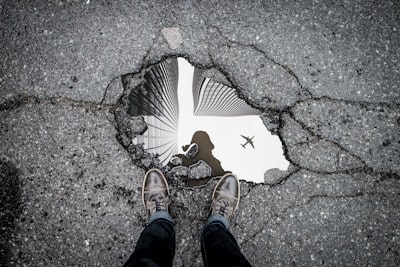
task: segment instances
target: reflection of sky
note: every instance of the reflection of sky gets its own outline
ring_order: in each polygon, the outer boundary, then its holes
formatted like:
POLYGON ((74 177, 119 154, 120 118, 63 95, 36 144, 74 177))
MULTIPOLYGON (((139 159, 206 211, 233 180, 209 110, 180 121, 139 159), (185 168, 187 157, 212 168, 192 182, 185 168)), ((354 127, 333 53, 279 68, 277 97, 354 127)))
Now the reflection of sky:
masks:
POLYGON ((237 174, 240 179, 257 182, 262 182, 266 170, 276 168, 283 170, 287 169, 288 163, 284 157, 279 138, 270 134, 265 127, 261 119, 257 116, 223 117, 193 116, 193 106, 192 87, 193 67, 184 58, 178 58, 179 70, 178 96, 179 100, 179 119, 178 142, 178 153, 183 153, 182 146, 190 143, 193 133, 198 130, 206 131, 209 135, 215 147, 212 154, 220 161, 223 168, 237 174), (244 135, 250 137, 255 136, 253 140, 255 148, 254 150, 249 143, 245 149, 239 144, 243 144, 247 141, 239 135, 244 135))

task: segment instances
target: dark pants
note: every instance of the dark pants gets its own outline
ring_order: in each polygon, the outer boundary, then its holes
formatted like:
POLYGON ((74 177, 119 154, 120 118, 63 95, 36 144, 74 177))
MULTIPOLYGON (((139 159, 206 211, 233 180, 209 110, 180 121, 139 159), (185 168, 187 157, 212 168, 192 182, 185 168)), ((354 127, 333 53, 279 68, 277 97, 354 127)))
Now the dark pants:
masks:
MULTIPOLYGON (((138 241, 134 252, 124 266, 134 266, 157 267, 172 266, 173 259, 175 252, 175 231, 172 222, 162 219, 158 219, 149 224, 142 232, 138 241)), ((235 239, 231 233, 226 228, 223 223, 217 222, 212 222, 204 226, 201 238, 201 250, 205 267, 222 266, 251 266, 244 256, 241 252, 235 239)))

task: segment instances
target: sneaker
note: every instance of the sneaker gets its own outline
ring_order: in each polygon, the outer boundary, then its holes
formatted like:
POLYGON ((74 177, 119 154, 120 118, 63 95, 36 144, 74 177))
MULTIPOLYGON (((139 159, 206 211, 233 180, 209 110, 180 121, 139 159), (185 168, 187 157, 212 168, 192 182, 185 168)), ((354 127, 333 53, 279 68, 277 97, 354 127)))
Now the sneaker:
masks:
POLYGON ((219 214, 225 217, 229 222, 238 206, 240 197, 240 185, 237 176, 231 173, 227 173, 222 177, 215 187, 212 196, 211 211, 210 215, 219 214))
POLYGON ((151 169, 146 172, 143 183, 142 192, 142 198, 143 204, 146 210, 149 217, 157 211, 168 211, 169 197, 169 189, 168 184, 165 177, 161 171, 157 169, 151 169))

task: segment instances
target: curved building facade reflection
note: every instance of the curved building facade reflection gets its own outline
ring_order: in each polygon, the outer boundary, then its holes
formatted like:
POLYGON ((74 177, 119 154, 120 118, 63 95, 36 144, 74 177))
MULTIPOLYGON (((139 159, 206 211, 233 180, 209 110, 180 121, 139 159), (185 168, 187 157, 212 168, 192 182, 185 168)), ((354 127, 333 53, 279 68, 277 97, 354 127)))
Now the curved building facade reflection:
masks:
MULTIPOLYGON (((177 152, 177 136, 178 130, 179 108, 177 92, 178 80, 178 63, 176 58, 170 58, 152 67, 143 77, 144 82, 139 87, 132 89, 129 98, 130 103, 128 113, 133 116, 143 116, 148 128, 146 132, 142 135, 137 136, 137 143, 143 143, 144 148, 149 152, 160 155, 158 156, 163 165, 177 152)), ((122 79, 129 79, 128 75, 122 79)), ((125 85, 128 81, 123 82, 125 85)))
POLYGON ((247 104, 244 100, 239 97, 235 89, 227 85, 228 82, 215 71, 210 70, 208 71, 196 68, 195 67, 193 78, 193 84, 192 88, 193 92, 194 108, 194 116, 232 116, 255 115, 259 115, 262 113, 257 109, 253 108, 247 104))

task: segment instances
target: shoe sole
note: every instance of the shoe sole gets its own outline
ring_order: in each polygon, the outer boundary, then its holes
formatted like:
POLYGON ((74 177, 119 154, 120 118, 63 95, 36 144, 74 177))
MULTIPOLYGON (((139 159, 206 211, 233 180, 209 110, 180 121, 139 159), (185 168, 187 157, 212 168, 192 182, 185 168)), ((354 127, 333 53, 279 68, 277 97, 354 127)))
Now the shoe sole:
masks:
POLYGON ((215 194, 216 190, 220 184, 224 181, 225 177, 230 176, 231 176, 235 177, 238 185, 238 192, 239 192, 237 200, 238 200, 236 205, 234 209, 233 208, 233 213, 237 210, 240 200, 241 193, 240 192, 240 183, 238 178, 235 174, 231 173, 228 173, 223 175, 214 188, 212 195, 212 199, 214 199, 215 194))
POLYGON ((158 172, 164 181, 167 187, 167 190, 168 196, 170 195, 169 186, 167 181, 164 175, 159 169, 154 168, 149 170, 145 173, 145 174, 142 185, 142 202, 144 207, 146 208, 144 197, 144 193, 145 183, 149 173, 154 171, 158 172))

